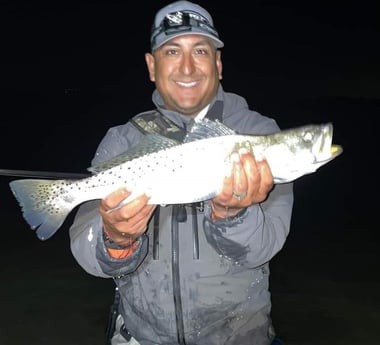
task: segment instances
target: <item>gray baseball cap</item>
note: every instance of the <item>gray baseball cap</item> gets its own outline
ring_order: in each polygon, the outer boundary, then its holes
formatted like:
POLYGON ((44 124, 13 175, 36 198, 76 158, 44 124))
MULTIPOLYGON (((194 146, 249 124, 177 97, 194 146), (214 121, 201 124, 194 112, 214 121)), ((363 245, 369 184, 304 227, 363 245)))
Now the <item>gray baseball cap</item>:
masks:
POLYGON ((153 51, 171 39, 182 35, 191 34, 206 36, 214 42, 216 48, 221 48, 225 45, 219 38, 218 33, 214 27, 213 20, 209 12, 197 4, 187 1, 176 1, 162 8, 156 13, 151 34, 151 50, 153 51))

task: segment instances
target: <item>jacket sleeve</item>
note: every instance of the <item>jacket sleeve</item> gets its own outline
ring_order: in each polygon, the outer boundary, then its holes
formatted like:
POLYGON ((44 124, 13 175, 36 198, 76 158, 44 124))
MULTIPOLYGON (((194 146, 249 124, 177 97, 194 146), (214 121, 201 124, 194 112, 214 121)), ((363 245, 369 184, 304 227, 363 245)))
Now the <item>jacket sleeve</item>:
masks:
MULTIPOLYGON (((104 244, 102 236, 102 221, 98 209, 100 200, 92 200, 84 203, 79 207, 69 231, 70 235, 70 242, 72 254, 81 267, 87 272, 92 275, 100 277, 113 277, 127 274, 135 270, 144 258, 147 252, 147 239, 143 235, 139 240, 139 244, 133 254, 122 260, 115 259, 109 256, 104 244)), ((138 141, 140 133, 130 124, 110 128, 101 142, 92 161, 93 165, 107 160, 119 154, 128 149, 133 143, 138 141)))
POLYGON ((146 256, 148 242, 145 234, 138 239, 139 243, 133 254, 122 260, 112 258, 108 253, 103 241, 102 232, 102 221, 98 211, 99 201, 90 201, 82 205, 79 209, 70 228, 71 250, 76 260, 85 271, 95 276, 102 277, 115 277, 125 275, 134 271, 140 264, 146 256))
POLYGON ((293 203, 293 183, 276 185, 265 202, 251 206, 236 217, 220 220, 213 222, 210 217, 211 210, 208 204, 205 211, 204 226, 205 232, 208 242, 219 254, 224 256, 241 264, 252 268, 260 266, 267 262, 277 253, 281 250, 289 233, 293 203))

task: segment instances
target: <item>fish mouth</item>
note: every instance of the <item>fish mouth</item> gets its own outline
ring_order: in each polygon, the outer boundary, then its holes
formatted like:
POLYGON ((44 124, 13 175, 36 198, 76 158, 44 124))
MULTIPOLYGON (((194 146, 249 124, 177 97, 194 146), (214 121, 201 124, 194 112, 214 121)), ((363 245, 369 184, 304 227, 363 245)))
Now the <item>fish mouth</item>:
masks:
POLYGON ((333 132, 333 127, 332 123, 327 123, 321 128, 319 133, 312 147, 312 151, 314 155, 316 163, 320 162, 327 161, 339 151, 338 148, 333 148, 332 142, 333 132))
POLYGON ((332 156, 336 156, 342 153, 343 151, 343 150, 342 146, 338 145, 332 145, 331 148, 331 154, 332 156))
POLYGON ((342 146, 338 145, 331 145, 328 156, 321 157, 314 162, 317 163, 324 163, 329 161, 335 158, 340 155, 343 151, 343 150, 342 146))
POLYGON ((331 155, 331 158, 334 158, 340 155, 343 151, 343 150, 342 146, 338 145, 331 145, 330 151, 331 155))

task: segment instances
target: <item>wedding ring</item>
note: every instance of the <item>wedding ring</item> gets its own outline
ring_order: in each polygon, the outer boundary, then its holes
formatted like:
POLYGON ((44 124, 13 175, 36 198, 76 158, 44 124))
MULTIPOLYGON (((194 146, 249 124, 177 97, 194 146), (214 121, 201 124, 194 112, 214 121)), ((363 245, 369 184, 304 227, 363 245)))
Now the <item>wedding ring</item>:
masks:
POLYGON ((233 196, 233 197, 239 200, 240 202, 240 200, 245 198, 247 195, 247 191, 239 193, 235 191, 234 190, 232 194, 233 196))

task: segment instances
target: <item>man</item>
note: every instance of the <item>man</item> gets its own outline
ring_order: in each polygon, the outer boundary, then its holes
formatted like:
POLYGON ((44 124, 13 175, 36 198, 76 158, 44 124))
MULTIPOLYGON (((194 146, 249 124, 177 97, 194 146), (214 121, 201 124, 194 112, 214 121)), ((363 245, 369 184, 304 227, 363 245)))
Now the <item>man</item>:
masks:
MULTIPOLYGON (((274 341, 275 335, 270 316, 271 308, 270 293, 268 289, 269 262, 282 248, 289 232, 293 201, 292 184, 274 185, 270 168, 265 160, 256 159, 252 153, 242 150, 231 155, 232 170, 225 178, 223 188, 219 195, 201 204, 157 206, 149 204, 149 196, 144 194, 118 208, 119 203, 132 193, 127 186, 114 192, 102 200, 84 203, 79 209, 70 230, 72 252, 79 264, 91 275, 114 278, 120 298, 119 312, 112 344, 170 345, 174 344, 241 345, 269 345, 274 341)), ((238 95, 224 91, 220 82, 222 75, 221 49, 224 45, 215 28, 211 16, 204 8, 187 1, 177 1, 156 12, 151 37, 151 50, 145 57, 150 79, 156 86, 152 99, 156 109, 136 116, 129 122, 109 129, 100 144, 93 160, 93 165, 108 160, 136 144, 146 132, 155 131, 168 136, 183 135, 192 119, 206 117, 219 120, 239 133, 268 134, 279 130, 275 121, 249 109, 246 101, 238 95)), ((202 170, 202 165, 194 160, 194 165, 202 170)))

